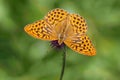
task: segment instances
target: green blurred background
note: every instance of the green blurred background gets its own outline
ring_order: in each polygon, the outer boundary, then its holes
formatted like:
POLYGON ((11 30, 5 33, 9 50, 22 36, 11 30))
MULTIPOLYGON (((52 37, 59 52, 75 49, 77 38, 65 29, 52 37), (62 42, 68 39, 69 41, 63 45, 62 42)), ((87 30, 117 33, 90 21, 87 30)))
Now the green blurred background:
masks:
POLYGON ((120 0, 0 0, 0 80, 59 80, 60 73, 62 65, 62 56, 63 52, 57 51, 51 48, 50 44, 48 41, 44 41, 36 39, 33 38, 25 33, 23 29, 26 24, 42 19, 47 13, 49 11, 55 8, 62 8, 72 13, 76 13, 79 14, 85 18, 87 22, 88 26, 88 31, 87 33, 92 40, 96 48, 97 52, 96 56, 92 57, 90 57, 78 54, 71 50, 72 49, 67 48, 67 59, 66 68, 63 80, 120 80, 120 0))

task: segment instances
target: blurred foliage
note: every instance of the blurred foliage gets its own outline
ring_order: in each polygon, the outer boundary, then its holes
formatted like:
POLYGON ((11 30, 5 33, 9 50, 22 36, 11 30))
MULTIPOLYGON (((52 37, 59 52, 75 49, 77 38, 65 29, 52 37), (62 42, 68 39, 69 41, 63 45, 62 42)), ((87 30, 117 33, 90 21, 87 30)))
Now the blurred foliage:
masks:
POLYGON ((38 20, 43 18, 47 13, 49 11, 55 8, 62 8, 68 11, 73 13, 77 13, 84 17, 87 21, 88 27, 88 33, 93 42, 94 43, 97 50, 97 55, 93 57, 90 57, 78 54, 71 50, 72 49, 67 48, 67 61, 66 68, 64 76, 64 80, 120 80, 120 57, 119 59, 120 51, 120 0, 0 0, 0 80, 59 80, 60 73, 62 65, 62 51, 57 51, 51 48, 49 42, 35 39, 25 33, 23 29, 26 24, 31 23, 38 20))

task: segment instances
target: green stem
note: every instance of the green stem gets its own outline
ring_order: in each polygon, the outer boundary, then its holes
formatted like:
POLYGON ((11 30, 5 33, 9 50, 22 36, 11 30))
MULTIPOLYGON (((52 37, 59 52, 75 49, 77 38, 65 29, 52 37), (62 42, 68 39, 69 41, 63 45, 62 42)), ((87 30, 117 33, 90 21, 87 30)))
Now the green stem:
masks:
POLYGON ((66 60, 66 50, 64 45, 63 56, 63 60, 61 72, 60 79, 61 80, 63 79, 64 72, 65 68, 66 60))

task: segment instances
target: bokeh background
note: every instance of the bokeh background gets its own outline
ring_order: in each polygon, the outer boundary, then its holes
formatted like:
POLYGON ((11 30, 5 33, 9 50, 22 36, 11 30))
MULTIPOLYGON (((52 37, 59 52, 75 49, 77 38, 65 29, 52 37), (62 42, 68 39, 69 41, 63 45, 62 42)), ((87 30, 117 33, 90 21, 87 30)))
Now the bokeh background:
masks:
POLYGON ((52 48, 51 47, 49 42, 36 39, 26 34, 23 29, 26 24, 42 19, 47 13, 49 11, 55 8, 61 8, 66 10, 72 13, 76 13, 79 14, 85 18, 87 22, 88 26, 88 31, 87 33, 95 46, 97 52, 96 56, 90 57, 78 54, 71 50, 72 49, 67 48, 67 59, 64 77, 63 80, 120 80, 120 0, 0 0, 0 80, 59 80, 60 73, 62 65, 62 56, 63 52, 61 51, 57 51, 52 48))

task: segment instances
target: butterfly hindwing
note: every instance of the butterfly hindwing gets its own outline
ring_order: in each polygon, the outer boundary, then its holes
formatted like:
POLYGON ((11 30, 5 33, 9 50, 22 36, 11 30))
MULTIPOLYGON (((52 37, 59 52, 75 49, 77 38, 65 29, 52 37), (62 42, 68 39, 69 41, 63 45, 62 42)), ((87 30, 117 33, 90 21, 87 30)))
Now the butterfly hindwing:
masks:
POLYGON ((49 25, 50 23, 50 25, 55 27, 55 25, 63 20, 67 17, 69 13, 66 11, 62 9, 57 8, 53 10, 52 10, 49 12, 48 13, 45 17, 46 23, 47 21, 49 25))
POLYGON ((82 16, 75 14, 70 14, 69 16, 69 20, 72 27, 73 32, 75 33, 82 34, 86 33, 87 29, 86 21, 85 20, 82 16))

